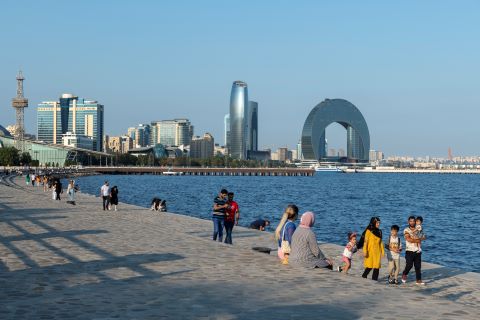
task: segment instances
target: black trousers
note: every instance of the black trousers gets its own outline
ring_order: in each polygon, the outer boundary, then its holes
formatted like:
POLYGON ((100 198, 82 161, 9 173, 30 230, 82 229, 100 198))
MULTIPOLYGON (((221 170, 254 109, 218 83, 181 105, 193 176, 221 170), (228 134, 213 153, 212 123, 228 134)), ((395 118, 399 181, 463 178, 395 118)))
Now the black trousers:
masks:
MULTIPOLYGON (((372 280, 378 280, 379 273, 379 269, 377 268, 373 268, 372 278, 372 280)), ((372 268, 365 268, 364 272, 362 276, 363 278, 367 278, 368 275, 372 269, 372 268)))
POLYGON ((102 196, 103 204, 103 210, 104 210, 108 209, 109 203, 109 196, 102 196))
POLYGON ((417 252, 407 251, 405 253, 406 265, 404 270, 402 274, 404 275, 408 275, 408 274, 414 265, 416 276, 416 280, 421 280, 421 252, 417 252))

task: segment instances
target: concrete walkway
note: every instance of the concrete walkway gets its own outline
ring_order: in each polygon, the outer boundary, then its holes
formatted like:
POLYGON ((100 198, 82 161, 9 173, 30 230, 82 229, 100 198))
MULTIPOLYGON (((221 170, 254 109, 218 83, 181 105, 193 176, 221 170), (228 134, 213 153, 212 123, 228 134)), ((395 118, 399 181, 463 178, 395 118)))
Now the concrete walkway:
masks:
MULTIPOLYGON (((362 263, 360 256, 355 257, 353 270, 349 276, 325 270, 301 270, 279 264, 274 254, 268 255, 252 251, 251 246, 274 246, 271 234, 238 227, 234 229, 234 246, 211 242, 211 222, 175 214, 154 213, 146 209, 121 203, 118 212, 101 210, 101 200, 92 196, 77 194, 77 206, 51 200, 51 192, 43 193, 43 188, 25 187, 19 178, 13 186, 6 178, 0 186, 0 319, 178 319, 193 318, 216 319, 394 319, 418 318, 433 319, 478 319, 480 276, 476 273, 469 273, 436 265, 425 264, 424 277, 428 286, 421 288, 414 286, 414 275, 409 276, 410 283, 396 287, 360 278, 362 263)), ((341 247, 325 243, 322 248, 327 255, 340 262, 341 247)), ((382 279, 386 272, 385 268, 380 271, 382 279)))

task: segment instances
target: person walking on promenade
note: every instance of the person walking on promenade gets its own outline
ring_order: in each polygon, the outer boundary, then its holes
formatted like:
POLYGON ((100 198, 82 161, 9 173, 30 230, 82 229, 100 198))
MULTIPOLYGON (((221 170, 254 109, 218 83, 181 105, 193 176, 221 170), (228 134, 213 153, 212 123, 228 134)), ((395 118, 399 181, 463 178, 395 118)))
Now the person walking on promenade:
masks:
POLYGON ((362 276, 363 278, 367 278, 368 275, 373 268, 372 280, 378 281, 379 271, 381 264, 381 257, 384 256, 384 245, 382 241, 382 232, 380 228, 380 217, 372 217, 369 225, 363 233, 359 243, 359 247, 363 249, 364 261, 364 265, 365 269, 362 276))
POLYGON ((119 194, 118 188, 117 186, 113 186, 110 191, 110 209, 113 204, 114 207, 114 211, 117 211, 118 199, 118 192, 119 194))
POLYGON ((234 198, 234 193, 229 191, 228 196, 228 200, 227 202, 228 206, 226 212, 224 224, 226 233, 225 242, 225 243, 230 244, 232 244, 232 234, 234 226, 234 225, 238 225, 239 215, 239 207, 237 202, 233 200, 234 198))
POLYGON ((31 181, 31 185, 34 186, 35 186, 35 182, 36 176, 33 172, 30 177, 31 181))
POLYGON ((110 191, 109 182, 107 181, 105 181, 103 186, 101 187, 100 192, 100 197, 102 198, 103 204, 103 209, 104 211, 109 209, 109 203, 110 191))
POLYGON ((74 184, 74 180, 70 180, 67 189, 67 193, 69 197, 69 201, 66 202, 73 205, 76 205, 75 200, 75 198, 76 188, 74 184))
POLYGON ((61 181, 58 179, 56 182, 55 186, 56 200, 61 200, 60 194, 63 193, 63 189, 61 181))
POLYGON ((278 226, 275 231, 275 238, 278 243, 278 248, 277 253, 279 258, 282 262, 282 264, 288 264, 289 256, 291 251, 291 247, 292 237, 296 229, 295 222, 298 216, 298 209, 297 205, 289 204, 283 214, 278 226))
POLYGON ((27 173, 25 177, 25 181, 27 186, 31 185, 30 184, 30 180, 31 178, 29 173, 27 173))
POLYGON ((389 263, 388 266, 389 280, 389 284, 398 284, 398 277, 400 266, 400 253, 402 249, 401 239, 398 237, 399 225, 391 225, 391 231, 388 242, 386 243, 387 251, 387 258, 389 263))
POLYGON ((414 265, 416 276, 416 285, 426 285, 422 280, 421 271, 421 252, 419 246, 419 244, 427 238, 424 236, 418 240, 416 237, 416 220, 414 216, 410 216, 408 219, 408 227, 404 229, 404 235, 406 243, 406 247, 405 256, 406 263, 405 268, 402 274, 402 282, 406 284, 408 274, 414 265))
POLYGON ((344 249, 342 256, 343 266, 339 266, 338 269, 339 272, 348 273, 348 270, 351 269, 352 261, 353 254, 357 252, 357 234, 354 232, 349 232, 348 235, 348 242, 344 249))
POLYGON ((214 198, 213 213, 212 217, 214 228, 213 237, 213 241, 216 241, 218 236, 218 241, 221 242, 223 241, 223 233, 224 223, 226 211, 229 206, 227 202, 228 191, 226 189, 222 189, 217 197, 214 198))
POLYGON ((48 189, 48 178, 45 174, 43 177, 43 189, 45 193, 48 189))
POLYGON ((315 219, 313 212, 306 212, 301 216, 300 226, 295 231, 292 237, 291 252, 289 258, 289 265, 311 268, 327 268, 331 270, 333 269, 333 264, 332 260, 325 257, 318 245, 315 234, 311 229, 314 223, 315 219))

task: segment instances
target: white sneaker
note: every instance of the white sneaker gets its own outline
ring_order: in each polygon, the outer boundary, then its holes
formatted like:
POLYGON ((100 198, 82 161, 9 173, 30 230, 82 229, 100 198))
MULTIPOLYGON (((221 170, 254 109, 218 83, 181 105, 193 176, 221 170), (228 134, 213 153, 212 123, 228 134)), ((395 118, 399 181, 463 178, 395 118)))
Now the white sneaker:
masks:
POLYGON ((424 283, 421 279, 420 281, 418 281, 417 280, 416 285, 423 286, 425 285, 425 281, 424 283))

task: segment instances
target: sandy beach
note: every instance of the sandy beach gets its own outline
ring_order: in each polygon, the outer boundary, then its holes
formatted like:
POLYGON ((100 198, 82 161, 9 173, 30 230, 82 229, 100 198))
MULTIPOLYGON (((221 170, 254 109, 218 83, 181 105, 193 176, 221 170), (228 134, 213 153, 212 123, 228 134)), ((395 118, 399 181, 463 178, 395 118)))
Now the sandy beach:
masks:
MULTIPOLYGON (((239 227, 234 228, 233 246, 211 241, 212 222, 172 213, 157 213, 141 207, 120 203, 118 211, 102 211, 101 199, 77 192, 77 206, 66 204, 67 196, 64 192, 62 201, 53 201, 50 192, 44 193, 42 187, 27 187, 21 178, 5 178, 0 183, 0 304, 1 319, 310 319, 478 319, 480 274, 423 262, 423 275, 426 287, 415 286, 413 270, 406 285, 387 285, 385 281, 387 262, 383 261, 378 282, 361 278, 363 263, 360 255, 354 255, 352 271, 348 275, 326 270, 297 269, 279 264, 275 250, 269 255, 253 251, 254 245, 275 248, 272 234, 239 227)), ((343 247, 327 243, 320 245, 325 254, 340 263, 343 247)))

